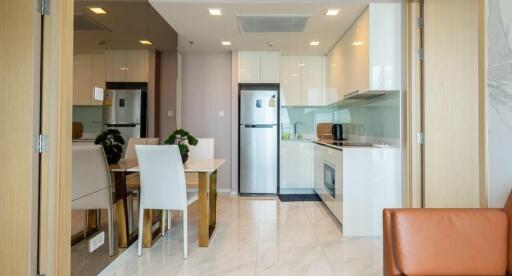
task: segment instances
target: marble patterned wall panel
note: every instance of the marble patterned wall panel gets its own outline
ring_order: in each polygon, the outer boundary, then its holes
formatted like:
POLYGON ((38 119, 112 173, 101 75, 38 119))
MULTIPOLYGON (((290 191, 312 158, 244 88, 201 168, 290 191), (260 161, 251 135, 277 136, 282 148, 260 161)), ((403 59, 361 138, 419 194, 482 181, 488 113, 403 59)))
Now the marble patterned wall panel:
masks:
POLYGON ((488 195, 490 207, 503 207, 508 194, 512 188, 512 1, 508 0, 488 0, 487 21, 487 34, 488 76, 488 104, 487 108, 488 112, 488 156, 489 160, 488 167, 489 178, 488 195))

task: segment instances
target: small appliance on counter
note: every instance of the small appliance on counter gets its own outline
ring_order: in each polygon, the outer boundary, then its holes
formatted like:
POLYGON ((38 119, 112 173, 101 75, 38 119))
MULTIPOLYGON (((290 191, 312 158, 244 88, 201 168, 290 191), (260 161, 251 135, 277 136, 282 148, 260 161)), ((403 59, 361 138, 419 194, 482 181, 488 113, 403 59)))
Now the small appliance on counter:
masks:
POLYGON ((334 140, 338 141, 342 141, 344 140, 343 131, 343 125, 341 124, 333 124, 332 127, 332 136, 334 140))

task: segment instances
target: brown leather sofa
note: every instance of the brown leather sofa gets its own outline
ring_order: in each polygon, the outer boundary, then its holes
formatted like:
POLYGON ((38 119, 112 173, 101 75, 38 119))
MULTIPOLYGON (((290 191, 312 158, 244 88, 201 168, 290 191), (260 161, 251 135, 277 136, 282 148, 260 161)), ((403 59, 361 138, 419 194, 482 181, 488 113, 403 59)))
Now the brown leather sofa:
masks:
POLYGON ((387 209, 383 210, 384 234, 384 276, 405 275, 409 276, 418 275, 512 275, 512 192, 503 209, 387 209))

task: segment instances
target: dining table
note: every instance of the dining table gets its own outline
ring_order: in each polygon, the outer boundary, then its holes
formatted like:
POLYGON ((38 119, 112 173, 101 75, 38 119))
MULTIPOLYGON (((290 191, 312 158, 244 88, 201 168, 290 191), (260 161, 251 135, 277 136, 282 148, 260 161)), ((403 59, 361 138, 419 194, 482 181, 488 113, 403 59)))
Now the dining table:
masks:
MULTIPOLYGON (((198 239, 200 247, 208 247, 210 239, 214 232, 216 225, 217 182, 217 173, 219 168, 225 163, 226 159, 199 159, 195 160, 191 159, 184 164, 184 173, 197 173, 198 177, 198 186, 197 184, 199 221, 198 232, 199 237, 198 239)), ((130 233, 128 225, 128 192, 126 182, 126 175, 140 172, 137 159, 121 159, 117 164, 109 164, 109 169, 114 177, 114 187, 115 195, 113 199, 116 214, 118 230, 118 242, 120 247, 127 247, 137 240, 137 230, 130 233)), ((151 247, 161 234, 163 225, 163 218, 166 214, 161 210, 144 210, 143 240, 143 247, 151 247)))

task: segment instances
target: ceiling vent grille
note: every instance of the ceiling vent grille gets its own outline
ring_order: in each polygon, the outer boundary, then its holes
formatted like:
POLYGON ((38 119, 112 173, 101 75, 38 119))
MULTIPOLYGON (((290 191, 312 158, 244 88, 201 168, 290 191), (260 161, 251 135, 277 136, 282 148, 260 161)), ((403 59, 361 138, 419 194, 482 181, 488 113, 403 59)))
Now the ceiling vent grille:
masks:
POLYGON ((79 13, 74 15, 74 30, 77 31, 111 31, 110 29, 93 19, 83 14, 79 13))
POLYGON ((277 33, 288 32, 303 32, 303 31, 308 20, 309 16, 301 15, 270 16, 266 15, 258 16, 250 15, 252 16, 237 16, 239 27, 241 32, 250 33, 261 33, 266 32, 268 33, 273 32, 277 33))

